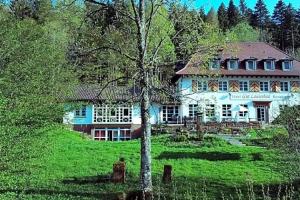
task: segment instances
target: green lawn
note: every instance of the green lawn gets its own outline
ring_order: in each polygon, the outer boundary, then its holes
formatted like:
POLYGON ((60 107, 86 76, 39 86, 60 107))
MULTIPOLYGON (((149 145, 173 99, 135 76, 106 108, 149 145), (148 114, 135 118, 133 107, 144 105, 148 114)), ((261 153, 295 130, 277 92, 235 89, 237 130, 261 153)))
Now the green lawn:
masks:
MULTIPOLYGON (((0 172, 1 180, 0 186, 1 190, 0 199, 110 199, 115 193, 133 190, 138 187, 139 163, 139 140, 123 142, 99 142, 90 140, 75 132, 60 128, 53 128, 45 131, 36 139, 32 143, 34 152, 41 156, 33 156, 21 166, 15 166, 15 170, 5 170, 0 172), (96 175, 105 175, 111 173, 113 163, 121 157, 125 157, 128 179, 126 184, 97 183, 93 182, 96 175), (82 180, 86 181, 83 185, 82 180)), ((203 145, 195 144, 173 143, 165 136, 159 137, 153 137, 152 143, 153 169, 155 192, 158 196, 176 196, 180 199, 197 196, 203 198, 207 196, 213 199, 224 193, 235 191, 235 187, 244 189, 246 184, 257 185, 263 184, 266 185, 290 181, 286 172, 287 164, 283 158, 283 153, 277 150, 273 150, 257 147, 239 147, 230 145, 222 141, 206 141, 203 145), (160 184, 164 164, 172 164, 175 179, 174 184, 166 185, 160 184), (252 153, 262 153, 263 160, 254 161, 252 153)))

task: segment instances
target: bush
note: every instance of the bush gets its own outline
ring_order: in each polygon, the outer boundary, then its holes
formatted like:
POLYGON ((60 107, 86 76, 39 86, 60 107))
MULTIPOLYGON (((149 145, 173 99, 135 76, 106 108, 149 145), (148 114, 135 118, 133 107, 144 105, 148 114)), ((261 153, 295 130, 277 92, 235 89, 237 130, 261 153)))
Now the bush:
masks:
POLYGON ((176 142, 184 142, 188 141, 188 137, 185 135, 174 135, 176 136, 172 139, 176 142))
POLYGON ((247 135, 250 139, 267 138, 280 138, 285 139, 283 138, 288 138, 288 134, 287 130, 283 127, 268 127, 264 129, 250 129, 246 130, 247 134, 247 135))
POLYGON ((254 153, 250 154, 252 155, 252 160, 255 161, 262 161, 263 159, 263 155, 260 153, 254 153))

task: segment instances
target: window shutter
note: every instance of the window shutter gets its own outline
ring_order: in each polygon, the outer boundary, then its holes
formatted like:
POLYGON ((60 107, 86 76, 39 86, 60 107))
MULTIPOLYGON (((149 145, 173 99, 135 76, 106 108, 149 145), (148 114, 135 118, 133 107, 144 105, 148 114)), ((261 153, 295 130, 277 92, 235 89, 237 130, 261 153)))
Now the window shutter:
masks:
POLYGON ((239 92, 239 81, 235 80, 230 80, 229 83, 229 91, 232 92, 239 92))
POLYGON ((218 83, 218 81, 216 80, 210 80, 208 83, 209 89, 210 91, 217 92, 218 90, 218 86, 219 88, 218 83))
POLYGON ((291 92, 300 92, 300 82, 298 81, 291 81, 291 92))
POLYGON ((197 92, 197 80, 192 80, 192 92, 197 92))
POLYGON ((278 81, 272 81, 271 84, 271 91, 274 92, 280 92, 280 82, 278 81))
POLYGON ((253 92, 259 92, 260 90, 260 86, 258 81, 250 81, 250 91, 253 92))

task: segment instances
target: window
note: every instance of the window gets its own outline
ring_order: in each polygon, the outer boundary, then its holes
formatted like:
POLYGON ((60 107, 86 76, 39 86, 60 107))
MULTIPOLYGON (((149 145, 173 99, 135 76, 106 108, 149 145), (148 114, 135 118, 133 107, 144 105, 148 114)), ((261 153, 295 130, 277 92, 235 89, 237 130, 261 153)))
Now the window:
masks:
POLYGON ((120 132, 119 140, 123 141, 128 140, 132 139, 131 138, 131 131, 128 129, 121 129, 120 132))
POLYGON ((75 117, 86 117, 86 106, 82 106, 80 109, 76 109, 75 112, 75 117))
POLYGON ((196 117, 197 115, 197 104, 190 104, 189 107, 189 117, 196 117))
POLYGON ((282 63, 282 70, 285 71, 290 71, 292 67, 293 62, 289 60, 284 60, 282 63))
POLYGON ((123 141, 130 140, 131 138, 131 130, 129 129, 124 129, 120 128, 114 129, 109 129, 106 128, 102 129, 95 129, 94 134, 94 140, 111 141, 123 141))
POLYGON ((94 123, 112 123, 110 122, 119 123, 130 123, 132 120, 132 110, 131 106, 127 105, 122 106, 104 105, 95 105, 94 108, 94 120, 93 118, 94 123))
MULTIPOLYGON (((244 110, 246 111, 239 111, 239 116, 242 117, 246 117, 248 113, 248 111, 244 110)), ((244 104, 246 105, 240 105, 240 106, 245 108, 248 109, 248 105, 244 104)))
POLYGON ((219 91, 228 91, 228 82, 226 81, 219 81, 219 91))
POLYGON ((169 121, 173 121, 177 120, 178 114, 178 106, 163 106, 163 121, 165 122, 169 121))
POLYGON ((246 61, 246 69, 249 70, 256 70, 256 60, 250 60, 246 61))
POLYGON ((269 91, 269 82, 260 82, 260 91, 269 91))
POLYGON ((225 117, 231 117, 232 116, 231 109, 231 105, 227 104, 223 105, 222 106, 222 116, 225 117))
POLYGON ((104 129, 100 129, 102 130, 95 130, 94 135, 94 140, 106 140, 106 130, 104 129))
POLYGON ((240 90, 240 91, 247 92, 245 91, 249 91, 249 86, 248 81, 241 81, 239 82, 240 90))
POLYGON ((238 69, 238 60, 230 60, 227 62, 227 66, 229 70, 234 70, 238 69))
POLYGON ((215 116, 215 105, 213 104, 208 104, 210 105, 206 105, 205 113, 206 117, 210 118, 214 118, 215 116))
POLYGON ((280 88, 282 92, 288 92, 289 90, 289 82, 285 81, 284 82, 280 82, 280 88))
POLYGON ((275 70, 275 64, 274 60, 267 60, 264 62, 264 66, 265 70, 275 70))
POLYGON ((215 59, 211 62, 210 66, 211 64, 211 69, 216 70, 220 68, 220 60, 219 59, 215 59))
POLYGON ((207 85, 207 81, 198 81, 198 91, 207 91, 208 87, 207 85))

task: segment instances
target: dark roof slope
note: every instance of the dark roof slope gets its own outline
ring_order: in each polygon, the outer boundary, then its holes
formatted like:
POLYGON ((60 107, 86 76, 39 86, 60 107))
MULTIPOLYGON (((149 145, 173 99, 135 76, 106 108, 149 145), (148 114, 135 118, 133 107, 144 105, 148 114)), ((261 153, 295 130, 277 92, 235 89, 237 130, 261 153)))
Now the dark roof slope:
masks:
MULTIPOLYGON (((219 57, 221 60, 221 69, 217 71, 199 70, 201 68, 197 67, 201 64, 196 64, 190 62, 182 69, 176 72, 176 75, 204 75, 209 74, 232 75, 244 75, 267 76, 300 76, 300 62, 282 51, 274 47, 269 44, 262 42, 241 42, 239 43, 232 43, 227 46, 225 50, 221 51, 219 57), (293 59, 293 69, 290 71, 283 71, 279 63, 276 63, 275 71, 264 71, 262 61, 269 58, 272 58, 276 60, 276 62, 285 59, 293 59), (240 68, 236 70, 227 70, 226 60, 232 58, 238 58, 240 62, 240 68), (258 65, 257 70, 253 71, 246 70, 244 61, 253 58, 257 59, 258 65)), ((196 63, 202 63, 200 61, 196 63)))
MULTIPOLYGON (((104 86, 93 84, 89 84, 91 85, 82 85, 78 86, 75 88, 73 93, 67 99, 70 101, 83 101, 106 102, 120 102, 118 101, 127 102, 139 102, 141 91, 138 87, 118 86, 109 86, 105 88, 102 87, 104 86)), ((170 103, 171 104, 179 102, 177 97, 176 96, 172 96, 172 93, 166 94, 168 93, 162 94, 157 92, 157 94, 153 92, 153 94, 150 94, 152 103, 153 102, 157 102, 161 103, 166 104, 170 103)))

